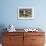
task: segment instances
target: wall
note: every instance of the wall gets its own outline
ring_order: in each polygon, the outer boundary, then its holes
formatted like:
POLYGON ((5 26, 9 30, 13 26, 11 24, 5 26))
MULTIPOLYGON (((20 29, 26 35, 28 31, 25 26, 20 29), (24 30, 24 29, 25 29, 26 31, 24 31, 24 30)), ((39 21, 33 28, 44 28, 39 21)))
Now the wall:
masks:
POLYGON ((41 27, 45 27, 46 29, 46 20, 45 22, 46 18, 46 0, 19 0, 21 1, 17 0, 1 0, 1 11, 0 20, 0 24, 4 24, 6 26, 10 24, 16 25, 14 26, 17 28, 25 28, 34 27, 38 27, 40 24, 41 27), (18 7, 33 7, 34 9, 34 14, 35 18, 31 20, 17 20, 17 14, 18 16, 17 11, 18 7))

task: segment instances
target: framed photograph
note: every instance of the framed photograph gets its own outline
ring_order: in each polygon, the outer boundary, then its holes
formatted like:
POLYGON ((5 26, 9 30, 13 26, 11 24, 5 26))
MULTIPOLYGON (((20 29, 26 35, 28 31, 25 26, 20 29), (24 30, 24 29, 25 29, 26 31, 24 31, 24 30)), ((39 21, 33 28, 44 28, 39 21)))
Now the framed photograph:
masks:
POLYGON ((33 19, 34 17, 34 8, 30 7, 19 7, 18 10, 18 19, 33 19))

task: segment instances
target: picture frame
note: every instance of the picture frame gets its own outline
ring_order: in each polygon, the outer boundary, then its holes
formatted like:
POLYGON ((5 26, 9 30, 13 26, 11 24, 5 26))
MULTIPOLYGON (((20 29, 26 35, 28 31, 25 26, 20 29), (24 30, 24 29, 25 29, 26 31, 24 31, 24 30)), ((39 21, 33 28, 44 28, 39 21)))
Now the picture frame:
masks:
POLYGON ((34 17, 34 8, 32 7, 19 7, 18 10, 18 19, 33 19, 34 17))

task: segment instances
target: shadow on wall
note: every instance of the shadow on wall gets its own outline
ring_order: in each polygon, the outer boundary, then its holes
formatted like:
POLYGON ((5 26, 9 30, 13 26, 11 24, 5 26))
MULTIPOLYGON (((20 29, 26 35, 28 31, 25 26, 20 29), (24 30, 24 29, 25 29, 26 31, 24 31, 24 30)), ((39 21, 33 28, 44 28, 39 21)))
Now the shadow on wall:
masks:
POLYGON ((4 35, 1 33, 7 31, 3 29, 6 28, 4 24, 0 24, 0 43, 2 43, 2 36, 4 35))

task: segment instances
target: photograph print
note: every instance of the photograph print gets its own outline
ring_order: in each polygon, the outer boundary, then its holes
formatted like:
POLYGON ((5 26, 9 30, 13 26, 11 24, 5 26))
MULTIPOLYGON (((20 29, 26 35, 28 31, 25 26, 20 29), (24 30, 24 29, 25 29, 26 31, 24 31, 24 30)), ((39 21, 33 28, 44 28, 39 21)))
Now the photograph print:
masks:
POLYGON ((19 7, 18 10, 18 19, 33 19, 34 13, 34 9, 31 7, 19 7))

